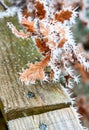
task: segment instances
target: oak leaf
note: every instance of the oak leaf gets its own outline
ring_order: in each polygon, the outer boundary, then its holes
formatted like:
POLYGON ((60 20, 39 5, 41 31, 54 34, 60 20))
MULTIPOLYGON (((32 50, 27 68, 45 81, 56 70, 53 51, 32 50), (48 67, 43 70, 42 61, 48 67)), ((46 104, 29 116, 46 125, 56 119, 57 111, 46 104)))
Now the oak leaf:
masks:
POLYGON ((60 22, 64 23, 65 20, 70 20, 70 19, 72 15, 72 11, 67 10, 64 10, 60 11, 60 12, 55 14, 55 20, 59 21, 60 22))
POLYGON ((11 23, 8 23, 8 25, 14 35, 20 38, 27 38, 31 36, 31 34, 29 33, 24 33, 22 30, 18 31, 15 26, 11 23))
POLYGON ((36 1, 35 7, 37 11, 36 12, 38 17, 41 19, 45 18, 46 12, 45 8, 44 10, 44 6, 40 1, 36 1))
POLYGON ((47 38, 43 38, 45 39, 43 40, 39 38, 37 38, 35 39, 36 43, 36 47, 37 46, 39 51, 45 56, 49 51, 50 53, 50 50, 48 46, 47 47, 46 42, 49 40, 47 38))
POLYGON ((34 32, 35 30, 35 26, 34 28, 35 24, 34 26, 34 21, 28 21, 28 20, 24 18, 21 20, 21 24, 25 26, 26 27, 28 32, 34 32))
POLYGON ((20 76, 21 81, 25 82, 26 83, 30 82, 31 83, 35 83, 36 79, 41 80, 41 81, 45 80, 45 74, 44 70, 46 66, 47 66, 50 59, 50 55, 48 55, 43 59, 41 60, 43 61, 37 62, 34 64, 30 64, 28 69, 25 70, 20 76))

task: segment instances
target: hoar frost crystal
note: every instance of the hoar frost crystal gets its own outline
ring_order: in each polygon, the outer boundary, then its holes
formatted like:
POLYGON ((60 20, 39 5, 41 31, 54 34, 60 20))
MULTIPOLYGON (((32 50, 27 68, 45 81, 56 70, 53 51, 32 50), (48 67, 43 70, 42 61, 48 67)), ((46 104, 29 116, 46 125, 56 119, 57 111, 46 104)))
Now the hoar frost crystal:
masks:
POLYGON ((42 55, 40 62, 35 62, 35 64, 29 64, 28 68, 21 73, 20 76, 21 81, 25 82, 26 84, 31 83, 35 83, 36 80, 45 81, 52 80, 56 82, 58 81, 62 73, 66 81, 66 86, 71 87, 73 86, 72 80, 79 84, 79 75, 75 74, 72 66, 78 63, 82 64, 84 66, 85 70, 89 71, 89 62, 86 57, 86 53, 83 50, 81 46, 76 44, 73 38, 72 33, 72 26, 75 22, 75 18, 77 14, 73 8, 69 7, 68 7, 60 9, 58 6, 58 1, 56 0, 29 0, 28 3, 27 7, 26 12, 24 10, 20 10, 20 14, 19 21, 26 29, 27 33, 23 31, 18 31, 14 25, 8 21, 8 25, 12 31, 17 37, 22 38, 32 38, 38 50, 42 55), (50 68, 50 76, 46 74, 45 69, 48 65, 50 68))

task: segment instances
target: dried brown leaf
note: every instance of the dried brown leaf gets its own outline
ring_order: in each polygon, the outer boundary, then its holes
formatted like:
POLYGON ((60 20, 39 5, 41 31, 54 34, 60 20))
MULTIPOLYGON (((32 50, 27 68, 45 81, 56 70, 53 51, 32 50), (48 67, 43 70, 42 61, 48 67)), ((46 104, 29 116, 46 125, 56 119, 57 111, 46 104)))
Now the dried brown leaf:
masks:
POLYGON ((41 81, 45 80, 45 75, 44 68, 47 66, 50 59, 50 55, 46 56, 44 59, 43 58, 41 62, 37 62, 34 64, 30 64, 29 68, 24 71, 20 76, 21 81, 25 82, 26 83, 31 82, 29 83, 33 83, 37 80, 36 79, 42 80, 41 81))
POLYGON ((39 27, 40 25, 40 31, 44 36, 48 36, 49 34, 49 28, 45 27, 45 25, 41 23, 40 23, 39 27))
POLYGON ((58 48, 62 48, 65 43, 67 40, 68 39, 62 38, 59 43, 58 48))
POLYGON ((19 32, 13 24, 9 24, 9 26, 11 29, 13 34, 16 34, 14 35, 20 38, 27 38, 31 36, 31 34, 29 33, 24 33, 21 29, 19 32))
POLYGON ((60 11, 60 12, 55 14, 55 20, 59 21, 60 22, 64 23, 65 20, 70 20, 70 19, 72 15, 72 11, 66 10, 67 11, 64 10, 60 11))
POLYGON ((46 42, 49 40, 46 38, 43 40, 42 40, 39 38, 34 39, 36 40, 36 45, 41 53, 44 55, 46 55, 49 51, 50 53, 50 50, 48 46, 47 47, 46 42))
POLYGON ((36 12, 38 17, 41 19, 45 18, 46 12, 45 8, 44 10, 44 6, 41 2, 40 4, 40 1, 36 1, 35 7, 37 11, 36 12))
POLYGON ((27 19, 23 18, 21 22, 21 24, 25 26, 26 27, 28 32, 34 32, 35 31, 34 22, 35 21, 28 21, 27 19))

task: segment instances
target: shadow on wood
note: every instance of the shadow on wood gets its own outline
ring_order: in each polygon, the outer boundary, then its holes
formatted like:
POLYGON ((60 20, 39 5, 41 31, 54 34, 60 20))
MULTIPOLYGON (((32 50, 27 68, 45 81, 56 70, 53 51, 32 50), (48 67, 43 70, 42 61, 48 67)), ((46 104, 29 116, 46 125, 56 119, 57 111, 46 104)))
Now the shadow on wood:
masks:
POLYGON ((1 110, 0 113, 0 130, 8 130, 6 124, 6 123, 2 115, 1 110))

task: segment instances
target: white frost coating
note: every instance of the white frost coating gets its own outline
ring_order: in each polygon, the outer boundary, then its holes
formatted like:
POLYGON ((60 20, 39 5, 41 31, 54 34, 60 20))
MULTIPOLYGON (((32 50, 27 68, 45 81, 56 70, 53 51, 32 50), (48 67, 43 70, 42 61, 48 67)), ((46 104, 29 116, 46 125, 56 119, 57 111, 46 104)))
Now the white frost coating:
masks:
POLYGON ((81 130, 88 130, 88 128, 83 127, 80 120, 80 117, 82 117, 82 115, 78 113, 77 112, 78 108, 77 107, 73 107, 73 104, 75 104, 75 98, 71 98, 71 94, 69 90, 70 89, 64 88, 62 85, 61 88, 63 90, 70 101, 72 103, 70 107, 72 109, 76 119, 79 127, 80 127, 81 130))
POLYGON ((88 128, 82 126, 81 121, 78 119, 82 116, 78 113, 77 112, 76 108, 75 108, 71 106, 71 110, 72 109, 74 114, 79 126, 80 126, 81 130, 88 130, 88 128))
MULTIPOLYGON (((53 81, 58 81, 61 75, 61 72, 63 75, 65 71, 65 73, 64 77, 68 76, 66 79, 66 86, 71 88, 72 86, 73 88, 73 83, 71 79, 73 79, 78 85, 79 81, 79 76, 77 76, 74 72, 73 68, 71 64, 74 64, 79 63, 84 66, 84 67, 88 72, 89 70, 89 60, 86 60, 86 55, 84 55, 83 50, 81 53, 79 46, 77 46, 77 45, 73 39, 73 37, 71 29, 72 24, 74 24, 77 13, 70 7, 63 8, 62 10, 58 10, 57 7, 58 1, 52 0, 38 0, 34 1, 29 1, 27 7, 28 10, 27 11, 31 13, 31 16, 28 16, 27 19, 23 20, 26 25, 27 28, 31 25, 29 24, 33 22, 33 27, 35 31, 31 32, 31 37, 34 41, 37 46, 36 40, 38 37, 40 40, 41 41, 47 38, 47 42, 45 43, 48 48, 50 51, 50 59, 48 62, 49 65, 54 74, 53 81), (38 3, 35 2, 42 4, 43 12, 45 11, 46 12, 43 18, 41 20, 40 17, 36 13, 40 11, 34 6, 38 3), (55 14, 60 16, 62 18, 56 19, 56 18, 55 14), (66 12, 68 17, 69 18, 64 17, 66 16, 66 12), (34 13, 33 13, 35 10, 35 16, 34 13), (64 15, 63 17, 60 15, 64 15), (68 77, 69 79, 67 79, 68 77), (28 22, 26 23, 25 22, 28 22), (61 41, 62 40, 64 41, 61 41), (62 43, 63 42, 65 43, 62 43)), ((24 16, 23 17, 20 9, 19 11, 19 15, 18 15, 20 23, 21 21, 21 20, 24 16)), ((13 33, 14 26, 11 24, 9 24, 9 26, 13 33)), ((27 82, 29 82, 27 76, 24 80, 26 79, 27 82)), ((48 52, 45 55, 46 57, 49 52, 48 52)), ((43 81, 47 78, 45 76, 43 81)), ((14 12, 16 13, 16 8, 14 12)), ((38 48, 39 51, 39 47, 37 45, 38 48)), ((39 5, 38 7, 40 8, 39 5)), ((17 36, 16 33, 15 35, 17 36)), ((24 77, 26 76, 25 74, 24 77)), ((24 38, 23 36, 22 38, 24 38)), ((41 15, 42 17, 42 14, 41 15)), ((34 84, 34 81, 33 82, 34 84)))
POLYGON ((23 16, 22 17, 22 12, 20 11, 22 11, 20 7, 12 6, 13 7, 9 7, 4 11, 0 11, 0 17, 1 19, 15 16, 16 14, 18 18, 19 23, 20 21, 21 23, 21 20, 23 16))
POLYGON ((9 8, 5 11, 0 11, 0 18, 8 17, 12 16, 11 17, 15 15, 17 13, 18 9, 17 7, 11 7, 9 8))

